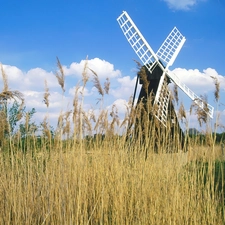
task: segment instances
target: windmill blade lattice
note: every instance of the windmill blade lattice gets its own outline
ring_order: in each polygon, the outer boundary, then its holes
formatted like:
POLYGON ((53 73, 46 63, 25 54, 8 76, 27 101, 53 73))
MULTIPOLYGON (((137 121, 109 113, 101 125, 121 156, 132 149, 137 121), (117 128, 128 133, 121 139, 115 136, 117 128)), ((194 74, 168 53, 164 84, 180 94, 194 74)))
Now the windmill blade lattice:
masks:
POLYGON ((158 62, 158 58, 157 56, 149 45, 136 26, 126 11, 122 11, 124 12, 117 18, 117 20, 124 34, 131 46, 142 62, 148 69, 150 72, 158 62))
POLYGON ((167 75, 179 88, 191 98, 194 102, 210 116, 210 118, 213 118, 214 107, 207 103, 207 104, 197 95, 183 83, 180 80, 175 74, 170 71, 167 71, 167 75))
POLYGON ((167 69, 170 65, 171 67, 176 58, 178 54, 186 40, 185 38, 179 31, 175 26, 166 39, 160 47, 156 54, 159 58, 164 64, 166 68, 167 69))
POLYGON ((169 66, 171 66, 176 58, 184 43, 186 39, 179 31, 175 26, 156 53, 155 53, 140 32, 126 11, 122 11, 124 12, 117 18, 117 20, 126 38, 137 55, 146 68, 152 73, 156 66, 159 66, 163 72, 160 78, 159 84, 155 95, 154 105, 156 105, 157 110, 155 116, 161 121, 164 126, 166 126, 167 119, 168 107, 170 99, 170 92, 167 85, 167 76, 183 91, 202 109, 212 118, 214 109, 211 105, 207 104, 199 97, 184 84, 181 82, 177 76, 168 70, 169 66))
POLYGON ((170 99, 171 93, 169 89, 168 88, 167 80, 164 72, 160 79, 158 91, 157 91, 154 103, 155 107, 156 105, 155 112, 155 116, 166 128, 167 121, 168 107, 170 99))

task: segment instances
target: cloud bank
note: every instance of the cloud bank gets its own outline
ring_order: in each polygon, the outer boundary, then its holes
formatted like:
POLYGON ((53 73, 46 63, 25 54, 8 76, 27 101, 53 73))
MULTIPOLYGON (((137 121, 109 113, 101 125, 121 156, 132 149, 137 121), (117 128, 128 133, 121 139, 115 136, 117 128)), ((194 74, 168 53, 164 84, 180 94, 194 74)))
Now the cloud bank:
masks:
POLYGON ((179 78, 182 82, 182 83, 186 84, 189 88, 194 90, 198 94, 207 94, 215 90, 215 86, 213 77, 217 79, 220 84, 220 88, 221 92, 225 92, 225 77, 219 74, 218 74, 216 70, 211 68, 208 68, 202 71, 202 72, 197 69, 189 69, 189 70, 182 68, 177 68, 172 71, 174 72, 179 78))
MULTIPOLYGON (((91 71, 88 72, 90 77, 87 85, 83 88, 82 81, 82 74, 85 63, 85 60, 81 60, 79 63, 75 62, 71 63, 69 66, 63 65, 65 73, 65 85, 66 91, 63 97, 62 95, 62 91, 53 72, 44 70, 43 68, 33 68, 27 71, 23 71, 19 68, 9 65, 3 65, 4 70, 8 77, 8 81, 10 90, 20 90, 24 95, 26 105, 28 109, 35 108, 37 112, 34 119, 38 122, 42 122, 44 117, 47 113, 53 124, 56 124, 58 116, 61 110, 67 111, 72 109, 73 105, 73 100, 77 85, 79 83, 78 93, 80 99, 82 90, 83 90, 84 100, 84 109, 87 110, 99 108, 100 106, 96 104, 101 97, 93 84, 93 80, 91 71), (43 100, 45 88, 44 83, 47 79, 50 95, 49 99, 50 103, 48 110, 43 100)), ((110 80, 110 88, 109 95, 104 95, 104 108, 109 110, 114 104, 117 108, 122 119, 126 111, 127 102, 133 94, 136 81, 135 73, 133 76, 123 76, 120 70, 116 69, 113 64, 104 60, 97 58, 88 60, 88 67, 94 70, 98 75, 102 86, 104 86, 105 79, 108 77, 110 80)), ((225 78, 214 69, 210 68, 200 71, 197 69, 191 69, 177 68, 172 71, 180 78, 180 80, 198 95, 203 95, 205 94, 213 96, 215 88, 213 77, 217 78, 220 84, 221 92, 221 99, 225 98, 225 78)), ((3 86, 2 78, 0 72, 0 91, 2 90, 3 86)), ((139 84, 136 98, 138 97, 140 86, 139 84)), ((213 105, 213 101, 208 103, 213 105)), ((221 114, 224 118, 225 115, 221 114)))
MULTIPOLYGON (((110 78, 114 78, 120 76, 121 76, 121 72, 119 70, 115 70, 114 67, 114 65, 104 60, 102 60, 98 58, 96 58, 88 60, 88 68, 92 69, 93 71, 97 73, 99 78, 102 79, 107 77, 110 78)), ((73 62, 69 67, 65 66, 63 66, 64 71, 67 76, 73 75, 79 77, 81 77, 82 73, 83 72, 86 60, 81 60, 80 63, 73 62)), ((89 75, 91 74, 90 70, 87 70, 87 71, 89 75)))

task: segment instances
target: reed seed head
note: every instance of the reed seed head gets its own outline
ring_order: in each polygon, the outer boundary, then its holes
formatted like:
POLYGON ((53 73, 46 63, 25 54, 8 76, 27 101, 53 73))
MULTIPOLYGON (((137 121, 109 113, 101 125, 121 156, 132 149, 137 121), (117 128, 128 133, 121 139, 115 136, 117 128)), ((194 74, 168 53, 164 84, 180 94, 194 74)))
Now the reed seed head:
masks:
POLYGON ((85 87, 87 82, 88 82, 89 77, 88 74, 87 70, 88 68, 88 57, 87 55, 85 62, 82 74, 83 86, 85 87))
POLYGON ((178 96, 178 87, 175 83, 173 90, 173 92, 174 98, 177 104, 178 104, 179 99, 178 96))
POLYGON ((48 86, 47 81, 46 79, 45 82, 45 87, 44 100, 43 100, 47 107, 49 107, 49 97, 50 95, 48 86))
POLYGON ((93 70, 89 68, 90 70, 93 74, 94 75, 93 80, 94 86, 98 91, 98 92, 103 98, 104 94, 104 91, 102 87, 98 76, 96 72, 93 70))
POLYGON ((4 65, 0 64, 2 77, 3 83, 3 92, 8 92, 8 79, 6 74, 3 68, 3 66, 4 65))
POLYGON ((56 71, 55 74, 56 77, 58 81, 59 85, 60 85, 63 92, 64 94, 65 90, 65 86, 64 88, 65 82, 65 77, 63 68, 58 57, 57 58, 57 66, 59 70, 60 71, 56 71))
POLYGON ((218 102, 220 97, 220 84, 217 78, 218 77, 214 77, 212 76, 210 77, 214 80, 215 88, 214 95, 216 102, 218 102))
POLYGON ((104 84, 104 89, 106 94, 109 94, 110 84, 109 78, 106 78, 106 80, 104 84))

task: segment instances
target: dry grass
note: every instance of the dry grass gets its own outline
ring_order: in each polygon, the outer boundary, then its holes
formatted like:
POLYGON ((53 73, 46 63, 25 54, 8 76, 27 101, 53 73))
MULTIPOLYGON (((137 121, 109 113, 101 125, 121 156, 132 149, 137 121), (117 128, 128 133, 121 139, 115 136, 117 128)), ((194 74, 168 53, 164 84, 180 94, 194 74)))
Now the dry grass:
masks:
POLYGON ((65 77, 63 68, 60 61, 58 57, 57 58, 57 63, 58 71, 55 72, 55 75, 57 79, 59 84, 61 87, 63 94, 65 91, 65 77))
POLYGON ((49 154, 43 152, 38 154, 35 158, 28 154, 24 157, 19 152, 14 155, 14 165, 9 159, 1 156, 0 165, 2 172, 0 178, 0 194, 1 198, 0 207, 0 224, 7 224, 223 224, 222 208, 219 198, 210 187, 213 182, 211 175, 207 177, 208 183, 204 186, 204 179, 200 175, 196 163, 185 168, 187 158, 185 154, 151 154, 146 161, 140 154, 127 154, 118 141, 112 145, 108 142, 103 144, 108 148, 101 147, 93 150, 91 154, 82 154, 72 149, 62 154, 55 152, 49 158, 49 154))
MULTIPOLYGON (((159 126, 146 117, 144 127, 140 125, 139 135, 134 135, 131 126, 128 141, 126 134, 120 136, 115 134, 115 128, 126 129, 128 121, 136 121, 140 112, 145 119, 144 109, 137 109, 127 108, 128 112, 121 124, 118 118, 118 111, 114 105, 110 112, 103 108, 97 116, 92 112, 84 112, 82 107, 84 99, 78 100, 78 86, 75 91, 73 111, 61 112, 57 132, 64 135, 65 139, 56 135, 52 140, 47 117, 43 123, 43 135, 40 139, 34 135, 26 136, 26 142, 19 136, 11 137, 11 145, 0 154, 0 218, 0 224, 125 224, 224 224, 224 204, 221 193, 214 189, 215 181, 214 165, 215 160, 224 160, 220 146, 206 146, 195 140, 189 140, 190 149, 187 153, 182 152, 166 154, 164 150, 168 145, 173 149, 177 148, 177 136, 171 141, 169 129, 157 133, 155 127, 159 126), (156 145, 160 148, 159 154, 154 153, 155 143, 159 140, 163 140, 156 145), (206 173, 205 165, 206 161, 208 168, 206 173), (87 139, 83 137, 89 135, 87 139)), ((101 96, 108 93, 110 84, 108 79, 102 88, 97 74, 92 71, 94 75, 94 83, 101 96)), ((64 94, 64 75, 61 64, 57 58, 59 71, 56 75, 64 94)), ((89 79, 85 70, 83 76, 83 88, 89 79)), ((46 84, 45 103, 47 107, 49 92, 46 84)), ((179 112, 183 118, 183 112, 179 112)), ((84 68, 88 68, 86 63, 84 68)), ((152 110, 148 108, 148 113, 152 110)), ((208 136, 213 141, 212 136, 208 136)))
POLYGON ((49 97, 50 95, 48 86, 47 81, 46 79, 45 82, 45 87, 44 100, 43 100, 45 104, 47 107, 48 109, 49 105, 49 97))
POLYGON ((22 93, 16 90, 14 91, 10 91, 8 85, 8 79, 6 74, 3 68, 2 64, 0 64, 1 72, 3 83, 3 89, 1 93, 0 94, 0 104, 2 104, 7 101, 12 99, 16 101, 18 100, 22 101, 24 100, 23 95, 22 93))
POLYGON ((214 81, 215 88, 214 95, 216 101, 218 102, 220 98, 220 84, 217 78, 212 76, 211 77, 214 81))

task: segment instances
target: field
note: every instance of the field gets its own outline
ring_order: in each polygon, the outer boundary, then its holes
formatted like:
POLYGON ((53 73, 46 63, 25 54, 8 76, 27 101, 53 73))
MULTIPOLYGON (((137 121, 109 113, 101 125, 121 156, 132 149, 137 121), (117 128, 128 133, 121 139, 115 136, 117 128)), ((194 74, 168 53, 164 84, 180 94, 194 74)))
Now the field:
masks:
MULTIPOLYGON (((117 124, 116 110, 112 111, 110 119, 106 111, 102 109, 95 121, 94 126, 82 111, 83 97, 79 101, 75 95, 72 122, 67 112, 62 113, 59 119, 58 128, 52 133, 46 118, 42 124, 42 134, 37 137, 29 117, 32 113, 25 114, 24 126, 12 134, 6 129, 10 121, 1 115, 2 122, 0 164, 0 224, 120 224, 224 224, 225 219, 224 208, 224 155, 220 144, 216 144, 213 133, 206 133, 205 141, 201 141, 198 136, 194 138, 187 138, 188 142, 187 152, 181 151, 176 138, 172 140, 164 139, 157 146, 158 150, 155 154, 155 135, 157 130, 151 121, 146 122, 147 131, 149 135, 143 141, 141 133, 137 137, 133 134, 129 140, 125 134, 118 135, 114 132, 117 124), (165 149, 168 144, 174 148, 174 152, 166 153, 165 149), (102 135, 95 135, 98 131, 102 135)), ((62 89, 64 82, 63 71, 58 60, 59 72, 56 76, 62 89)), ((45 103, 48 108, 48 88, 46 87, 45 103)), ((6 106, 8 98, 2 100, 1 104, 6 106)), ((95 86, 100 85, 96 75, 95 86)), ((120 127, 129 119, 125 118, 120 127)), ((6 94, 8 90, 5 88, 2 93, 6 94)), ((83 73, 83 82, 87 82, 83 73)), ((22 97, 17 93, 17 97, 22 97)), ((18 107, 18 116, 20 112, 18 107)))
MULTIPOLYGON (((146 161, 143 154, 128 153, 117 141, 113 143, 103 143, 91 152, 84 152, 83 147, 78 145, 70 149, 53 149, 49 152, 43 151, 36 154, 16 152, 9 155, 1 155, 0 162, 1 175, 0 192, 1 199, 0 206, 0 224, 224 224, 224 208, 223 187, 218 188, 219 183, 216 179, 214 156, 209 154, 209 149, 205 150, 208 158, 196 161, 189 160, 189 153, 159 154, 150 154, 146 161)), ((214 153, 220 156, 220 148, 214 153)), ((222 178, 217 175, 217 179, 222 178)))

